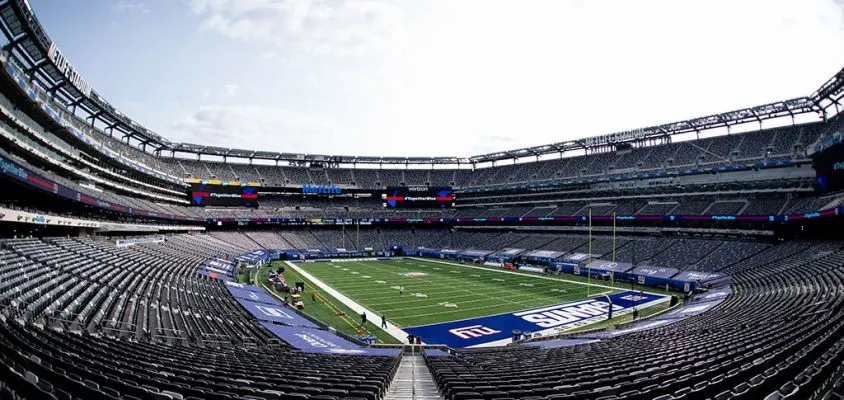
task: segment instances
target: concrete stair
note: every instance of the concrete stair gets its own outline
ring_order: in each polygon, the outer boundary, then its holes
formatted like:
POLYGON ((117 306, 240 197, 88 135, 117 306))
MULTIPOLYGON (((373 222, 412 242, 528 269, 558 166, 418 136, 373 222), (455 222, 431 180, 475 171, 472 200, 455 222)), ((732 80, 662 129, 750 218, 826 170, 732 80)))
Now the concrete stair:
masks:
POLYGON ((402 358, 400 365, 386 395, 385 400, 438 400, 443 398, 439 393, 435 383, 422 355, 409 355, 405 354, 402 358))

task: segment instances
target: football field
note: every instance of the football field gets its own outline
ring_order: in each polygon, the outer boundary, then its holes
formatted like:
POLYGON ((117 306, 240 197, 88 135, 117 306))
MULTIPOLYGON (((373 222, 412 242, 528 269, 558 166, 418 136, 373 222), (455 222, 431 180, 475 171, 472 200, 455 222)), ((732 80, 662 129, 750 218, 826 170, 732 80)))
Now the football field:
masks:
POLYGON ((472 268, 462 265, 417 259, 403 259, 386 261, 365 260, 355 261, 304 263, 296 264, 302 269, 363 306, 379 314, 369 318, 373 321, 380 321, 379 317, 384 314, 389 321, 402 328, 453 321, 518 311, 570 302, 601 294, 613 292, 610 288, 592 285, 591 289, 581 282, 570 282, 525 274, 505 273, 500 270, 481 268, 472 268))

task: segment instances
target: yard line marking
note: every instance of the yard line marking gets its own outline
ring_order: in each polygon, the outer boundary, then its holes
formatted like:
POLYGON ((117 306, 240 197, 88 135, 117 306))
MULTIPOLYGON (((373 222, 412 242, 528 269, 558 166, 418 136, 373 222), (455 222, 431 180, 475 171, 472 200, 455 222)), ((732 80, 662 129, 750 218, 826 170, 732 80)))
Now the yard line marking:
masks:
MULTIPOLYGON (((309 280, 321 289, 327 292, 336 299, 344 304, 352 310, 357 313, 365 312, 371 315, 378 315, 370 309, 366 308, 342 293, 338 291, 306 271, 295 264, 288 261, 284 262, 292 269, 305 278, 309 280)), ((387 328, 383 330, 401 342, 407 340, 407 333, 392 323, 394 322, 387 320, 387 328)))
MULTIPOLYGON (((534 279, 541 279, 565 282, 567 283, 585 286, 590 285, 596 287, 600 287, 608 289, 613 289, 617 291, 623 291, 620 289, 614 288, 610 286, 598 284, 593 284, 582 282, 536 275, 536 276, 528 275, 521 273, 510 271, 489 269, 475 266, 454 263, 431 259, 426 261, 434 263, 439 263, 447 265, 458 266, 466 268, 489 271, 497 273, 508 274, 520 276, 532 277, 534 279)), ((659 295, 658 293, 643 291, 641 292, 655 295, 659 295)), ((414 259, 418 259, 416 256, 414 259)))
MULTIPOLYGON (((572 282, 559 279, 547 279, 536 282, 541 277, 522 274, 517 274, 505 283, 492 284, 488 281, 478 280, 471 289, 465 289, 468 275, 453 275, 440 272, 430 276, 436 277, 437 283, 415 280, 407 290, 440 293, 443 288, 450 288, 447 296, 438 295, 424 299, 405 297, 401 305, 416 304, 410 309, 438 308, 440 304, 432 305, 433 301, 468 305, 472 303, 493 302, 487 306, 475 307, 460 307, 454 312, 471 313, 485 309, 495 308, 503 310, 508 313, 565 302, 585 297, 586 288, 576 289, 568 288, 570 292, 566 295, 549 297, 549 290, 555 286, 563 286, 572 282), (534 287, 518 286, 526 282, 533 282, 534 287), (505 299, 501 297, 501 293, 512 293, 505 299), (474 297, 474 299, 463 301, 466 297, 474 297), (497 293, 492 296, 485 293, 497 293), (514 305, 521 308, 514 309, 514 305)), ((417 263, 393 263, 379 266, 362 262, 350 262, 356 270, 378 272, 377 276, 392 276, 409 272, 442 269, 431 265, 437 260, 421 260, 417 263)), ((375 309, 385 306, 396 305, 395 301, 384 302, 388 299, 395 299, 395 293, 388 293, 382 296, 376 294, 384 293, 383 289, 371 285, 354 283, 350 285, 343 282, 335 287, 344 291, 355 292, 355 301, 364 302, 375 309)), ((394 318, 399 321, 411 318, 454 313, 451 311, 445 311, 440 308, 435 313, 424 313, 394 318)), ((320 274, 331 280, 344 280, 342 274, 328 273, 330 269, 314 267, 320 274)), ((473 267, 478 269, 477 277, 488 277, 504 271, 473 267)), ((442 263, 452 266, 464 266, 450 263, 442 263)), ((476 315, 471 318, 481 317, 485 315, 476 315)), ((416 324, 422 321, 409 321, 416 324)), ((382 313, 388 310, 377 310, 382 313)))
MULTIPOLYGON (((506 298, 502 298, 499 296, 490 296, 483 293, 478 293, 479 295, 484 297, 487 300, 494 300, 503 301, 508 303, 525 307, 525 303, 513 301, 506 298)), ((519 294, 523 294, 515 290, 504 288, 497 288, 497 290, 502 290, 507 292, 514 293, 518 296, 519 294)), ((457 291, 463 290, 457 286, 445 284, 441 285, 457 291)), ((371 265, 371 268, 380 270, 382 269, 371 265)))

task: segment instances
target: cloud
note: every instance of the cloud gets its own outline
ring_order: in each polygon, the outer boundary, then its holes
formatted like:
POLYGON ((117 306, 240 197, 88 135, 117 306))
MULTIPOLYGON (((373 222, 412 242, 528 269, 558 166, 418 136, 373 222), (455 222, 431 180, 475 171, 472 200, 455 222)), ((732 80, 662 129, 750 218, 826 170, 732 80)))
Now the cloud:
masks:
POLYGON ((283 57, 276 52, 272 51, 267 51, 269 52, 265 52, 260 55, 260 59, 265 60, 272 61, 279 60, 283 57))
POLYGON ((331 140, 334 134, 339 131, 333 124, 317 117, 289 109, 257 106, 228 106, 211 105, 201 107, 196 111, 173 124, 174 139, 178 141, 238 148, 272 151, 307 151, 308 144, 325 142, 331 140))
MULTIPOLYGON (((633 3, 622 0, 600 2, 527 0, 517 8, 507 0, 460 0, 384 1, 368 0, 185 0, 196 23, 189 28, 204 31, 201 52, 224 51, 221 42, 231 47, 218 68, 204 68, 205 77, 192 84, 184 102, 190 104, 177 124, 177 140, 270 150, 377 155, 470 155, 551 143, 628 130, 809 94, 842 66, 844 30, 844 0, 816 0, 797 3, 787 0, 683 2, 660 0, 633 3), (237 82, 236 96, 226 96, 225 83, 237 82), (254 138, 249 127, 259 131, 254 138)), ((172 115, 161 116, 161 127, 172 125, 172 115)), ((189 66, 193 60, 187 57, 178 62, 189 66)))
POLYGON ((112 7, 114 11, 135 14, 145 15, 151 13, 151 11, 147 4, 143 2, 130 2, 122 0, 115 3, 112 7))
POLYGON ((394 3, 385 1, 363 0, 326 1, 322 0, 288 0, 284 1, 264 0, 190 0, 190 9, 202 19, 200 30, 214 32, 235 40, 250 42, 264 42, 294 49, 298 52, 314 55, 362 55, 389 50, 402 35, 404 18, 401 8, 394 3))
POLYGON ((226 96, 234 96, 239 88, 239 86, 235 84, 227 84, 223 86, 225 91, 226 96))

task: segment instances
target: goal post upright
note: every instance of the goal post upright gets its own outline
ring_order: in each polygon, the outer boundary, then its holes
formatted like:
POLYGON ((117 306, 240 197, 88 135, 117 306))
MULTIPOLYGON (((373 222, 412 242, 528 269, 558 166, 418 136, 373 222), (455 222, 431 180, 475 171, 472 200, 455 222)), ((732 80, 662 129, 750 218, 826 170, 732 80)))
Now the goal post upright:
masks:
POLYGON ((613 249, 612 253, 611 284, 612 289, 614 292, 614 270, 616 266, 616 213, 614 210, 613 215, 613 243, 612 245, 613 249))

